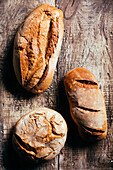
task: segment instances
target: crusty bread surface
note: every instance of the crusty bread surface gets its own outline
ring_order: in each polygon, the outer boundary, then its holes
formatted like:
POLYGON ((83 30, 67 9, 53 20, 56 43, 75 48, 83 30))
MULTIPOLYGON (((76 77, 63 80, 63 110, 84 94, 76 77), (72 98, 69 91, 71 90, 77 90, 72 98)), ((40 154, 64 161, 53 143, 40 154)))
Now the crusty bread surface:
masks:
POLYGON ((63 15, 62 11, 54 7, 47 4, 42 4, 30 13, 29 15, 21 25, 16 35, 14 43, 13 59, 13 63, 14 69, 18 82, 27 90, 34 93, 40 93, 46 90, 50 85, 52 81, 58 58, 62 42, 63 36, 64 27, 63 22, 63 15))
POLYGON ((32 160, 36 162, 39 162, 39 160, 49 160, 53 158, 60 153, 60 151, 63 147, 65 143, 67 135, 67 125, 63 117, 57 112, 51 109, 45 108, 40 108, 35 110, 34 110, 26 114, 16 123, 15 128, 13 135, 13 139, 12 140, 14 148, 16 151, 22 158, 32 160))
POLYGON ((70 105, 70 109, 71 115, 76 124, 77 124, 79 133, 82 138, 87 141, 92 141, 100 140, 106 137, 107 131, 107 120, 105 103, 103 95, 100 89, 97 81, 94 75, 89 70, 79 67, 81 68, 76 68, 70 71, 65 75, 64 79, 64 83, 67 96, 70 105))

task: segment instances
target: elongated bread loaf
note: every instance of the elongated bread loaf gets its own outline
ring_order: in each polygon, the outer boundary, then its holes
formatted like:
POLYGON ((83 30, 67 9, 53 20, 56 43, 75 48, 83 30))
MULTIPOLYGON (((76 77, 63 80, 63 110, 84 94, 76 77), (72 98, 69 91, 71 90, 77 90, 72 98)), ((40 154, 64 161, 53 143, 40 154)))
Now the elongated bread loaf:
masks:
POLYGON ((43 159, 44 160, 49 160, 53 158, 58 154, 59 154, 65 143, 67 135, 67 126, 65 121, 63 117, 57 112, 51 109, 45 108, 40 108, 38 109, 37 109, 28 113, 21 118, 17 123, 13 134, 13 145, 18 154, 23 158, 23 157, 28 159, 33 160, 36 162, 43 159))
POLYGON ((20 27, 16 35, 14 43, 14 48, 13 61, 14 69, 18 82, 27 90, 34 93, 40 93, 46 90, 50 85, 52 81, 57 62, 60 50, 63 37, 64 26, 63 25, 63 15, 62 11, 54 7, 47 4, 42 4, 30 13, 30 14, 25 20, 20 27))
POLYGON ((88 70, 84 68, 75 68, 67 73, 64 78, 64 80, 65 88, 68 99, 70 105, 70 109, 71 115, 76 124, 77 124, 80 136, 84 139, 88 141, 92 141, 99 140, 105 138, 105 137, 107 133, 107 121, 105 103, 104 98, 100 89, 97 81, 94 75, 88 70))

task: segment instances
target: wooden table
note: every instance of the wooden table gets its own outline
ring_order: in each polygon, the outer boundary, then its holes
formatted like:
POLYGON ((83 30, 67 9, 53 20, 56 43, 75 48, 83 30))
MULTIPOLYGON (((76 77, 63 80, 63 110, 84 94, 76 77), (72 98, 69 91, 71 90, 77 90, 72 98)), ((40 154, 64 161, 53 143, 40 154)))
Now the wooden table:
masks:
POLYGON ((109 170, 113 169, 113 1, 111 0, 38 0, 1 0, 0 3, 1 14, 0 25, 0 55, 1 53, 0 62, 0 170, 18 169, 47 170, 71 170, 75 169, 79 170, 92 169, 101 169, 109 170), (13 50, 13 43, 15 34, 20 24, 33 9, 43 3, 47 3, 63 10, 64 16, 64 36, 61 51, 53 80, 51 86, 43 93, 39 95, 32 95, 25 91, 18 83, 15 77, 12 64, 13 50), (27 112, 41 106, 49 107, 56 110, 62 114, 68 125, 68 136, 66 144, 59 155, 54 159, 48 162, 44 162, 38 165, 31 164, 23 162, 16 154, 13 150, 11 140, 14 125, 19 118, 27 112), (105 98, 107 111, 108 125, 108 133, 106 139, 91 145, 85 145, 79 137, 76 126, 72 120, 69 111, 69 107, 65 93, 63 81, 63 78, 66 72, 76 67, 85 67, 94 73, 98 81, 105 98))

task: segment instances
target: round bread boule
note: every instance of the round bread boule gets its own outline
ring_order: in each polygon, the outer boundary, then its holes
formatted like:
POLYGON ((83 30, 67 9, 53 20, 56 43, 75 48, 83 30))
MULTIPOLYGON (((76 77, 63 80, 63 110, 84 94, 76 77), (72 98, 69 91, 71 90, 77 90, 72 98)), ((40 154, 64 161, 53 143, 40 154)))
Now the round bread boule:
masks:
POLYGON ((67 135, 67 126, 65 121, 63 117, 57 112, 51 109, 45 108, 39 108, 28 113, 21 118, 16 124, 15 129, 13 135, 13 144, 14 148, 18 153, 21 157, 28 158, 37 162, 42 159, 45 160, 49 160, 53 158, 60 153, 60 151, 63 147, 65 143, 67 135))

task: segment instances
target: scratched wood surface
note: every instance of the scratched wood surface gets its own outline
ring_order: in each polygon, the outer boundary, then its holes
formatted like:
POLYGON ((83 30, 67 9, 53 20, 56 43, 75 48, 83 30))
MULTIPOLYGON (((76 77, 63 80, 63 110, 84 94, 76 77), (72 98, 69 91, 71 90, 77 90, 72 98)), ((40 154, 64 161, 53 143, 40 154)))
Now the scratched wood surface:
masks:
POLYGON ((51 170, 68 170, 68 169, 72 170, 76 169, 80 170, 91 169, 102 169, 109 170, 113 169, 113 1, 111 0, 55 0, 25 0, 1 0, 0 3, 0 76, 0 170, 16 169, 51 170), (13 71, 12 62, 13 43, 16 32, 21 23, 33 9, 43 3, 47 3, 62 9, 64 16, 64 36, 60 55, 52 84, 45 92, 39 95, 33 95, 28 93, 18 84, 13 71), (49 107, 60 112, 66 120, 68 127, 68 136, 65 147, 62 150, 59 156, 48 162, 42 162, 41 164, 37 165, 27 163, 20 159, 13 150, 11 140, 14 125, 19 118, 27 112, 41 106, 49 107), (95 74, 105 98, 107 111, 108 125, 108 134, 106 139, 91 145, 84 144, 79 137, 76 126, 72 120, 69 111, 69 107, 65 93, 63 82, 63 78, 66 72, 74 68, 79 66, 87 68, 95 74))

